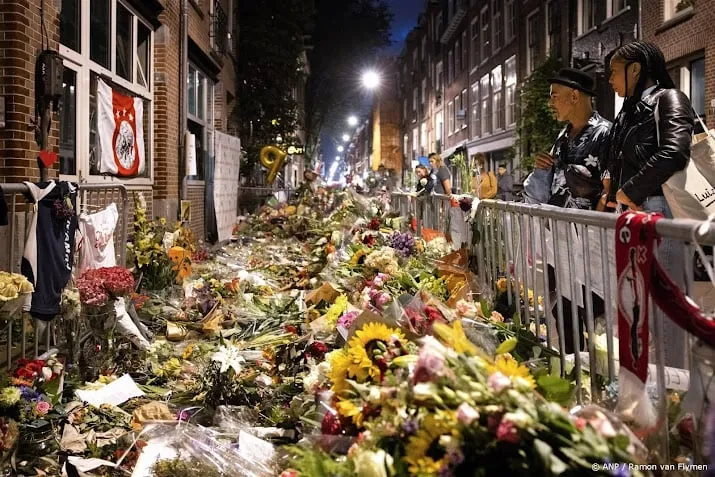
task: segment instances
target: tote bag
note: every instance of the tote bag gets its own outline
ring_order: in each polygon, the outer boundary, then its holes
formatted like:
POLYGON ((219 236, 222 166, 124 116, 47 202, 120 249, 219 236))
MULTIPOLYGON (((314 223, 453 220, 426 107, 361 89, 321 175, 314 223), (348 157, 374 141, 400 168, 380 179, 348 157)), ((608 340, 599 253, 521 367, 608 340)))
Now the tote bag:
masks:
MULTIPOLYGON (((715 213, 715 140, 705 124, 696 113, 696 115, 705 133, 693 136, 690 158, 686 167, 669 178, 662 186, 663 192, 674 218, 688 218, 698 220, 706 220, 710 214, 715 213)), ((658 107, 656 106, 655 112, 656 128, 659 146, 660 142, 658 125, 659 119, 658 107)))

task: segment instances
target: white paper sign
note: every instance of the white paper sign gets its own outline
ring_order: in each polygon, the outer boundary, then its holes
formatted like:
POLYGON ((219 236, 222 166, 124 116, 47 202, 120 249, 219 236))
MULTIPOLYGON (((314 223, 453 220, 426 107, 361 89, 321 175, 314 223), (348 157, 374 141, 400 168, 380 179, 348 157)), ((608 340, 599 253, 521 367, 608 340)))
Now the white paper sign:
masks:
POLYGON ((186 164, 186 175, 191 176, 197 175, 197 168, 196 145, 196 140, 195 135, 187 131, 185 134, 185 152, 186 164))
POLYGON ((214 136, 215 144, 214 201, 218 238, 220 242, 231 240, 233 228, 236 222, 239 174, 241 151, 240 139, 217 131, 214 136))
POLYGON ((120 378, 113 382, 97 390, 77 390, 76 395, 84 402, 96 407, 106 404, 117 406, 135 397, 143 396, 144 394, 129 375, 125 374, 120 378))

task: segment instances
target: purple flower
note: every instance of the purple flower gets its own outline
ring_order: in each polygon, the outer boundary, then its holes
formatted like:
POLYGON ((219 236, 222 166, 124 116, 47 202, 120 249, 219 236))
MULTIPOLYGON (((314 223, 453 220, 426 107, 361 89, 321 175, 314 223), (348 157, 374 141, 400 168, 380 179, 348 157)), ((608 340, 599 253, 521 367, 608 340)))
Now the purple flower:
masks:
POLYGON ((20 387, 22 400, 33 401, 37 400, 40 396, 40 394, 32 388, 27 386, 22 386, 20 387))
POLYGON ((177 413, 177 420, 182 421, 188 421, 190 417, 188 410, 182 410, 177 413))
POLYGON ((417 431, 419 427, 417 421, 413 419, 409 419, 403 423, 402 428, 403 432, 408 435, 414 435, 417 431))

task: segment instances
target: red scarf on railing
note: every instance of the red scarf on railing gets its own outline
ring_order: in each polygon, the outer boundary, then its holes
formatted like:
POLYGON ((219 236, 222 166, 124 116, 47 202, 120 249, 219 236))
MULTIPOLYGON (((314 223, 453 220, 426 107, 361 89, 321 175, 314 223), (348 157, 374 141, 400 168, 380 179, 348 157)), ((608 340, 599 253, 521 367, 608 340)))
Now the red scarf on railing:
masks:
POLYGON ((619 410, 643 427, 657 426, 655 411, 647 394, 645 384, 647 380, 649 355, 649 313, 648 300, 649 296, 667 316, 682 328, 709 345, 715 348, 715 321, 703 313, 699 308, 668 275, 655 257, 655 250, 660 240, 655 229, 657 221, 664 217, 659 214, 650 214, 629 211, 619 216, 616 226, 616 266, 618 275, 618 318, 620 371, 619 376, 619 410))
POLYGON ((649 356, 649 297, 651 290, 652 271, 656 263, 654 252, 658 242, 654 224, 663 216, 636 212, 626 212, 618 218, 616 226, 616 263, 618 282, 617 286, 619 353, 620 368, 619 373, 619 411, 643 427, 654 426, 657 417, 646 390, 649 356))

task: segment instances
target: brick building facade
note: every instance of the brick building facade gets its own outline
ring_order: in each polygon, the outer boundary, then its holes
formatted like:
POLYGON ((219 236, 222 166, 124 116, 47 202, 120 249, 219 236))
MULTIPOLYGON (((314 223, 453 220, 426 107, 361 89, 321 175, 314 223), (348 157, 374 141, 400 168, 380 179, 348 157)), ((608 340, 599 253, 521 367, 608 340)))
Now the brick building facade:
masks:
POLYGON ((48 171, 48 176, 77 182, 100 183, 122 183, 131 191, 142 191, 158 216, 176 217, 180 198, 192 200, 192 227, 197 237, 204 238, 204 172, 213 152, 213 138, 216 131, 235 135, 236 127, 230 120, 236 97, 235 59, 235 0, 186 0, 188 76, 184 79, 182 65, 182 1, 154 0, 46 0, 41 12, 41 0, 0 0, 0 94, 5 104, 5 125, 0 130, 0 174, 3 182, 35 181, 40 177, 37 162, 38 149, 29 126, 35 115, 35 61, 42 48, 58 51, 63 61, 63 94, 60 111, 52 115, 52 130, 48 149, 59 153, 60 160, 48 171), (141 176, 126 179, 99 174, 97 167, 97 86, 99 78, 123 94, 143 99, 146 170, 141 176), (185 178, 183 153, 184 127, 182 111, 186 111, 186 129, 196 137, 197 175, 185 178), (185 109, 180 105, 186 81, 185 109))
POLYGON ((658 45, 663 51, 669 67, 670 74, 678 87, 689 96, 695 109, 707 123, 709 127, 715 126, 715 45, 712 41, 712 29, 715 22, 715 0, 701 0, 697 2, 690 0, 644 0, 642 11, 642 28, 643 38, 658 45))

